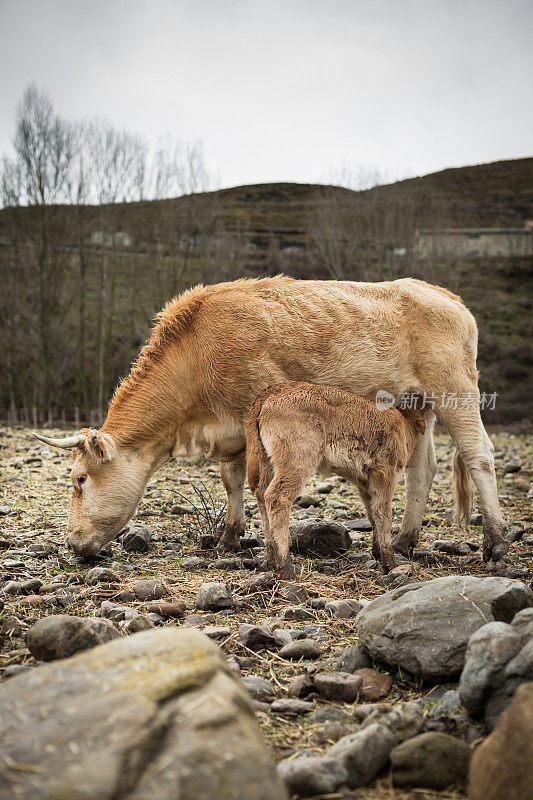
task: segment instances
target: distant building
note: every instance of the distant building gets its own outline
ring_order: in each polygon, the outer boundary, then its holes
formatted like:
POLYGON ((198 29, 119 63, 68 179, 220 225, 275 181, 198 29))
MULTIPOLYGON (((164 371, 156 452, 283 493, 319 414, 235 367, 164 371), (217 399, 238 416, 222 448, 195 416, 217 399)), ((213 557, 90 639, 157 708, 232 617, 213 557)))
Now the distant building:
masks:
POLYGON ((130 248, 133 244, 133 238, 128 232, 122 231, 117 231, 113 234, 99 230, 91 232, 88 242, 89 246, 96 246, 109 248, 113 247, 122 248, 130 248))
POLYGON ((485 256, 489 257, 508 256, 528 256, 533 255, 533 225, 526 223, 525 228, 457 228, 428 230, 420 230, 415 233, 414 254, 421 258, 439 257, 450 255, 461 257, 472 257, 485 256))

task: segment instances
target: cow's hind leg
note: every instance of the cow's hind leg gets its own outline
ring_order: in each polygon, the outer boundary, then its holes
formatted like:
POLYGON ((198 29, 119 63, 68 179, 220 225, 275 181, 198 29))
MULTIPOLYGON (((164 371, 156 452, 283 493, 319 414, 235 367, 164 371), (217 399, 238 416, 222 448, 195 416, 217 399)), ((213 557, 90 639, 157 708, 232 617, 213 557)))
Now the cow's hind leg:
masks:
POLYGON ((227 493, 227 510, 224 530, 218 542, 218 547, 223 550, 240 551, 240 536, 244 534, 246 526, 244 508, 244 486, 246 471, 246 457, 244 455, 234 461, 220 464, 220 474, 227 493))
POLYGON ((435 420, 435 415, 431 413, 425 416, 427 424, 426 433, 418 439, 409 462, 406 468, 406 505, 399 535, 394 539, 393 547, 395 551, 408 558, 412 555, 413 550, 418 541, 429 494, 437 468, 433 436, 433 431, 435 420))
POLYGON ((483 426, 478 405, 470 403, 467 407, 454 409, 441 408, 438 412, 440 419, 447 429, 459 451, 477 489, 482 509, 483 529, 483 557, 485 561, 501 559, 509 549, 509 542, 504 536, 505 526, 498 498, 493 452, 493 446, 483 426))

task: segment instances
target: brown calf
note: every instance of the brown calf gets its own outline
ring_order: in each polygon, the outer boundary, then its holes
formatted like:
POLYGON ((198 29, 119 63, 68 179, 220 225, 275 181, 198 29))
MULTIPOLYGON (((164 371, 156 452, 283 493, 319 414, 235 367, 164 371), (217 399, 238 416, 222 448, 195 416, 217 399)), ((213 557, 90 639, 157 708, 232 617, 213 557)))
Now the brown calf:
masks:
POLYGON ((315 468, 325 475, 335 473, 352 480, 357 486, 373 529, 373 554, 387 573, 395 565, 391 544, 392 500, 398 472, 404 469, 411 456, 417 440, 426 430, 426 422, 418 411, 378 410, 374 398, 362 397, 340 389, 301 382, 281 384, 267 389, 254 402, 248 418, 246 433, 247 467, 249 488, 256 494, 266 540, 268 565, 283 577, 294 577, 294 571, 289 555, 289 522, 291 506, 315 468))

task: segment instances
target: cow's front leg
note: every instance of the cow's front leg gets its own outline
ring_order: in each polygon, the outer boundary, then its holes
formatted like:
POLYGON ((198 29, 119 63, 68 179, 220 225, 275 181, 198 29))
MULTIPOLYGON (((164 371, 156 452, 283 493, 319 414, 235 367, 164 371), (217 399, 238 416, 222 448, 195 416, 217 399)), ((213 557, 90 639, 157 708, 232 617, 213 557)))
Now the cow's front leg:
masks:
POLYGON ((434 415, 426 416, 427 426, 425 434, 418 439, 406 470, 406 504, 400 532, 393 542, 393 550, 410 559, 418 541, 428 498, 437 467, 436 463, 433 436, 433 430, 435 419, 434 415))
POLYGON ((227 508, 225 526, 218 543, 219 549, 234 551, 240 550, 240 537, 245 533, 244 493, 244 486, 246 470, 246 458, 244 454, 234 462, 220 462, 220 474, 227 493, 227 508))

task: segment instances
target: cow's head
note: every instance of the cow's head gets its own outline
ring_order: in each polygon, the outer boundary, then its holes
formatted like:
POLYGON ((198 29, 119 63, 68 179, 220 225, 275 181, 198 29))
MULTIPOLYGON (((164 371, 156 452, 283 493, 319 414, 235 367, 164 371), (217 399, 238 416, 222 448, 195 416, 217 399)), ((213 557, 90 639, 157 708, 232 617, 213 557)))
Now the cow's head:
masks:
POLYGON ((67 546, 77 555, 94 555, 107 543, 116 537, 135 512, 153 468, 152 460, 149 454, 138 448, 118 446, 112 436, 95 429, 83 429, 75 436, 57 440, 34 434, 41 442, 64 449, 72 449, 74 461, 71 472, 72 488, 67 529, 67 546))

